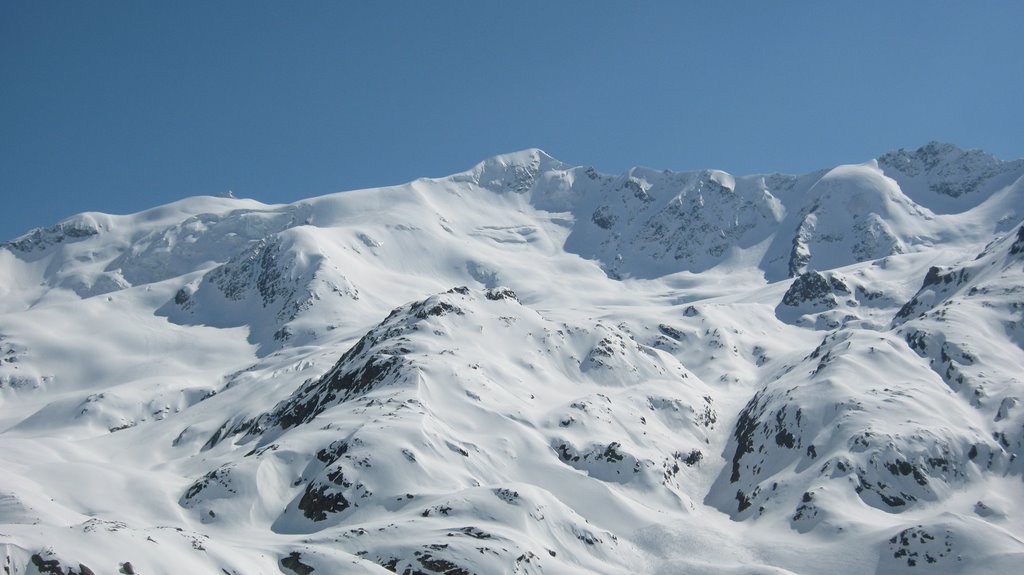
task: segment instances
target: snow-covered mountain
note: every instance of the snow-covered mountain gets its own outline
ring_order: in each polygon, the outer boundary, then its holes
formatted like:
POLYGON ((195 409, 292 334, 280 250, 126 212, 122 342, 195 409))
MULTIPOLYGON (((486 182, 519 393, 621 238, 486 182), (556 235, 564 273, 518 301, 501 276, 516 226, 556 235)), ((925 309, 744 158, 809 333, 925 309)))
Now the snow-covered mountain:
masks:
POLYGON ((616 177, 560 162, 537 149, 491 158, 463 173, 386 188, 345 192, 285 205, 200 196, 132 215, 82 214, 0 245, 0 539, 6 574, 197 573, 217 574, 436 573, 1006 573, 1024 559, 1024 177, 1024 164, 933 142, 868 161, 798 176, 775 174, 739 177, 717 170, 683 173, 637 168, 616 177))

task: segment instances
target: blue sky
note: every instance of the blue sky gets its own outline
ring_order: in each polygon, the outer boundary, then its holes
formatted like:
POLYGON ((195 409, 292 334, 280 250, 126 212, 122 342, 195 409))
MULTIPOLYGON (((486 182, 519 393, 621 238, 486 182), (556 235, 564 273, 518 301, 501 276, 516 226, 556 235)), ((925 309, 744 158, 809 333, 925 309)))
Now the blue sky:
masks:
POLYGON ((672 2, 500 2, 496 1, 378 2, 93 1, 3 0, 0 9, 0 240, 86 210, 129 213, 187 196, 225 192, 273 203, 457 172, 491 155, 536 146, 565 161, 616 173, 635 165, 681 170, 715 167, 739 174, 778 171, 799 173, 842 163, 863 161, 890 149, 918 146, 935 139, 987 150, 1004 159, 1024 157, 1024 2, 672 2))

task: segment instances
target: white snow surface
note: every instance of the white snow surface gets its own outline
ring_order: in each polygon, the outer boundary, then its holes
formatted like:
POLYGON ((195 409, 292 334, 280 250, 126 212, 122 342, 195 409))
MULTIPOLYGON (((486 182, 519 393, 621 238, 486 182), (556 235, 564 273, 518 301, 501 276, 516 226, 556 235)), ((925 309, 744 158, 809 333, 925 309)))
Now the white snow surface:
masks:
POLYGON ((734 176, 718 170, 683 173, 636 168, 616 177, 565 164, 536 149, 491 158, 462 174, 275 205, 230 197, 194 197, 132 215, 81 214, 0 245, 0 543, 6 574, 73 574, 582 573, 1007 573, 1024 561, 1024 160, 1009 161, 932 142, 870 161, 802 175, 734 176))

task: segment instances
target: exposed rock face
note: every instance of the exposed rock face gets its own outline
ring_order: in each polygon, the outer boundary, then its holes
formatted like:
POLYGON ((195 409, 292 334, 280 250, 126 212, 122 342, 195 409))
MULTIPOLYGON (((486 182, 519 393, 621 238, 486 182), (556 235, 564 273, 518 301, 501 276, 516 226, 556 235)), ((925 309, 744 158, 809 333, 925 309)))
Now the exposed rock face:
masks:
POLYGON ((303 331, 291 325, 300 316, 313 314, 321 301, 327 299, 345 300, 350 308, 358 307, 360 290, 342 273, 338 265, 326 254, 306 251, 311 243, 302 230, 291 230, 257 240, 198 280, 178 289, 174 297, 158 311, 176 322, 185 324, 210 322, 211 316, 219 327, 250 325, 250 339, 268 353, 280 348, 285 342, 299 335, 300 340, 291 343, 305 343, 309 339, 302 337, 303 331))
POLYGON ((807 529, 806 521, 826 508, 831 515, 842 512, 816 497, 799 494, 849 489, 867 505, 897 514, 925 502, 939 501, 946 493, 977 478, 978 469, 970 463, 978 449, 986 453, 1000 449, 989 437, 952 426, 922 426, 916 422, 939 401, 947 413, 963 413, 966 407, 950 396, 940 401, 935 394, 942 381, 927 375, 911 382, 888 374, 913 374, 912 359, 892 348, 903 344, 897 339, 872 337, 867 334, 839 332, 829 336, 796 368, 760 390, 741 412, 730 443, 731 465, 718 481, 722 491, 731 486, 736 497, 728 498, 721 494, 711 499, 738 519, 754 518, 780 506, 792 505, 794 522, 807 529), (873 339, 875 360, 872 366, 860 366, 853 352, 873 339), (857 379, 845 378, 848 373, 857 373, 857 379), (865 389, 855 387, 862 381, 865 389))
POLYGON ((795 279, 783 297, 781 305, 792 307, 804 307, 819 311, 833 309, 839 305, 839 298, 851 295, 851 290, 839 277, 833 276, 829 277, 817 272, 804 272, 795 279))
POLYGON ((91 218, 85 215, 45 228, 37 228, 16 239, 2 244, 3 247, 28 254, 32 252, 45 250, 58 244, 77 241, 97 235, 101 232, 101 225, 91 218))
MULTIPOLYGON (((1019 169, 1024 164, 1020 161, 1004 162, 980 150, 963 150, 947 143, 931 142, 915 150, 902 149, 885 154, 877 159, 879 166, 898 181, 905 182, 910 188, 921 187, 941 198, 950 198, 956 200, 948 205, 960 207, 973 206, 979 203, 987 185, 993 180, 1019 169)), ((924 193, 919 202, 936 211, 943 211, 943 203, 932 201, 924 193)))

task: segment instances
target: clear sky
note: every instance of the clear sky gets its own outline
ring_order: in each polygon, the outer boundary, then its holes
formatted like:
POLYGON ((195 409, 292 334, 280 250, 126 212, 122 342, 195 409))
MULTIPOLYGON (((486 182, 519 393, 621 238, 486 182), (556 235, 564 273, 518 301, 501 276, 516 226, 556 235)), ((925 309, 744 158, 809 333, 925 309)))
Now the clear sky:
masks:
POLYGON ((934 139, 987 150, 1004 159, 1024 157, 1024 1, 815 1, 811 2, 439 1, 103 1, 1 0, 0 11, 0 241, 81 211, 132 212, 187 196, 227 192, 271 203, 458 172, 491 155, 538 146, 561 160, 616 173, 635 165, 681 170, 715 167, 737 174, 778 171, 795 173, 872 158, 890 149, 919 146, 934 139))

